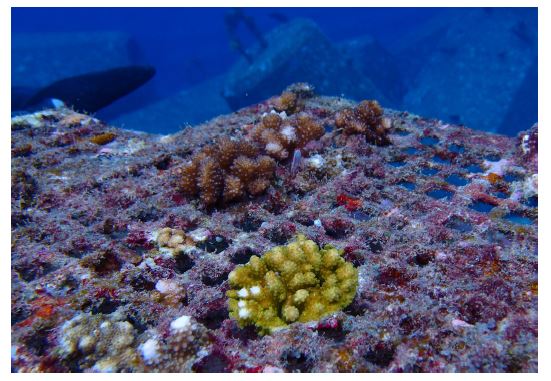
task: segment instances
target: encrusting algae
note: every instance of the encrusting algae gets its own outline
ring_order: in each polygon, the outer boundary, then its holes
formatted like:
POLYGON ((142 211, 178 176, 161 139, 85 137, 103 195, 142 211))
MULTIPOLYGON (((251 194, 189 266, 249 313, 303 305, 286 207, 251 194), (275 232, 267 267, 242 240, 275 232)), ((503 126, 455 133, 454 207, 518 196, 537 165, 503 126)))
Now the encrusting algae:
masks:
POLYGON ((264 334, 294 322, 307 322, 317 320, 324 316, 342 309, 352 302, 358 286, 358 270, 350 263, 345 261, 341 256, 342 252, 329 245, 321 249, 314 241, 306 239, 305 235, 298 235, 294 241, 285 246, 274 247, 261 257, 253 256, 246 265, 240 266, 230 273, 229 280, 232 289, 228 291, 230 316, 238 321, 241 326, 253 324, 264 334))

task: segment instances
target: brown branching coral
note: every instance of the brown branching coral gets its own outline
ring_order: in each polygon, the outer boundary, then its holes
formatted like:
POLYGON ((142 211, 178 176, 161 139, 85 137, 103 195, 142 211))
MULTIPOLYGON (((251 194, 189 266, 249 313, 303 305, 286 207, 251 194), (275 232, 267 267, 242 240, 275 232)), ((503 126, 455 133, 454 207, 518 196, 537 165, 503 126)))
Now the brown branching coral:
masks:
POLYGON ((305 105, 304 102, 305 99, 310 98, 314 95, 314 90, 312 85, 305 83, 295 83, 286 88, 282 94, 277 98, 276 98, 274 103, 274 107, 276 111, 280 112, 284 111, 287 115, 291 115, 304 110, 305 105))
POLYGON ((210 207, 221 202, 225 203, 238 200, 248 194, 252 196, 260 195, 270 186, 275 170, 275 161, 266 155, 259 155, 259 151, 249 142, 241 141, 233 141, 226 138, 221 140, 215 145, 205 147, 196 155, 189 164, 180 169, 180 187, 184 194, 193 197, 199 197, 203 205, 210 207))
POLYGON ((289 91, 285 91, 275 100, 274 107, 278 112, 285 111, 289 115, 297 112, 302 110, 304 106, 295 93, 289 91))
POLYGON ((252 139, 264 149, 266 153, 277 160, 284 160, 288 158, 294 149, 301 148, 310 141, 318 139, 324 134, 325 130, 321 125, 305 114, 298 114, 292 118, 284 119, 277 113, 271 113, 264 116, 260 124, 256 126, 252 133, 252 139))
MULTIPOLYGON (((206 146, 192 158, 191 162, 179 169, 180 182, 179 186, 183 193, 190 197, 198 197, 206 208, 216 205, 236 201, 242 198, 246 195, 257 196, 265 192, 271 184, 276 167, 275 159, 279 161, 288 159, 294 151, 305 146, 308 142, 319 139, 325 132, 324 127, 306 114, 298 113, 288 119, 283 111, 280 115, 274 111, 265 115, 259 124, 253 128, 247 140, 235 141, 225 138, 212 145, 206 146)), ((283 94, 281 99, 291 102, 298 101, 310 95, 311 87, 305 84, 301 84, 283 94)))
POLYGON ((336 128, 342 129, 343 133, 347 135, 362 134, 366 136, 366 139, 369 143, 380 146, 385 146, 391 144, 388 134, 388 121, 383 116, 383 109, 376 100, 364 100, 355 108, 346 108, 336 114, 335 121, 336 128))

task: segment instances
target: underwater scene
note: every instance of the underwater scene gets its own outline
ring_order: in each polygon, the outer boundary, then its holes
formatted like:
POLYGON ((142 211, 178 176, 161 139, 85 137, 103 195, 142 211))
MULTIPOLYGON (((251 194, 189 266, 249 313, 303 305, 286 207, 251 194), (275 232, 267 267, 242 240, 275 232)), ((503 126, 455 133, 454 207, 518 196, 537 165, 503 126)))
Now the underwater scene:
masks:
POLYGON ((16 8, 11 8, 11 372, 88 372, 301 373, 538 372, 538 8, 16 8))

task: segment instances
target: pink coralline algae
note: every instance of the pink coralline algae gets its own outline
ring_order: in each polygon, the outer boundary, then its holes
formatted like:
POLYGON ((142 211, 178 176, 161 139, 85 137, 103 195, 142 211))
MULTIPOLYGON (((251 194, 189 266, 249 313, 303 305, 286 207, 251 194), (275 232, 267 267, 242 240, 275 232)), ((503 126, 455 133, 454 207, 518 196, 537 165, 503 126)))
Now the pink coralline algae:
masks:
POLYGON ((316 128, 308 143, 289 145, 289 155, 300 148, 300 166, 289 157, 273 160, 273 175, 263 191, 204 208, 196 198, 181 192, 181 170, 201 148, 225 137, 249 142, 256 126, 282 108, 280 96, 168 136, 150 135, 108 127, 97 119, 60 108, 12 118, 11 267, 12 371, 20 372, 538 372, 538 234, 537 124, 514 139, 378 107, 371 125, 351 100, 308 95, 285 124, 300 126, 299 119, 316 128), (296 322, 262 336, 252 327, 241 327, 228 314, 229 273, 275 246, 288 244, 298 233, 320 246, 333 245, 358 270, 358 286, 353 301, 343 309, 310 323, 296 322), (334 126, 345 121, 381 134, 372 137, 334 126), (109 133, 114 139, 92 140, 109 133))

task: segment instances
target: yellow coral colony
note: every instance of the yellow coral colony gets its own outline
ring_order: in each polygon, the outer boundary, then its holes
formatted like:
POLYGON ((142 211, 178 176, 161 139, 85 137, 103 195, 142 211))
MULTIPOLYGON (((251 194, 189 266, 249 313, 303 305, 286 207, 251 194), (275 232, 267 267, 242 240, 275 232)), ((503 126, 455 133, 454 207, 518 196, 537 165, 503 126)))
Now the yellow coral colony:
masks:
POLYGON ((261 258, 253 255, 246 265, 239 266, 228 275, 231 288, 228 292, 230 316, 238 321, 241 326, 253 324, 259 328, 261 333, 269 333, 272 329, 285 326, 290 323, 315 321, 326 315, 342 309, 352 302, 358 285, 358 270, 350 263, 345 261, 341 256, 342 252, 328 245, 321 250, 316 243, 308 239, 303 235, 298 235, 294 241, 285 246, 274 247, 261 258))

